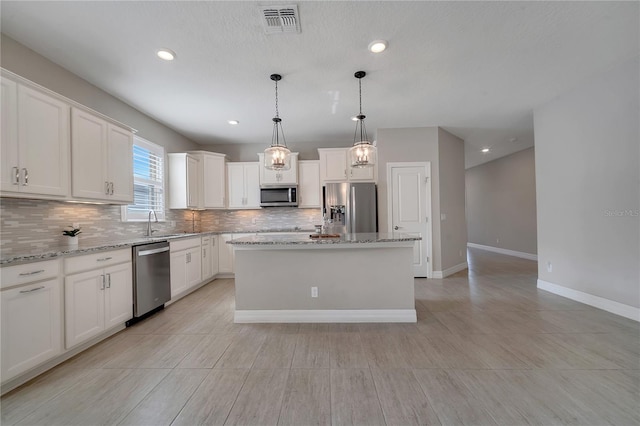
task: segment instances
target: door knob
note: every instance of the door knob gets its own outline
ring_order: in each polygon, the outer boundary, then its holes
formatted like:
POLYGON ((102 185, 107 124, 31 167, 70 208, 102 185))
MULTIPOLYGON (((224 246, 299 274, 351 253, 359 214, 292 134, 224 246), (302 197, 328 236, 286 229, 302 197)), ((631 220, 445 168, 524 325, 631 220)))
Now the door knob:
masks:
POLYGON ((396 225, 394 228, 394 230, 399 230, 399 226, 396 225))

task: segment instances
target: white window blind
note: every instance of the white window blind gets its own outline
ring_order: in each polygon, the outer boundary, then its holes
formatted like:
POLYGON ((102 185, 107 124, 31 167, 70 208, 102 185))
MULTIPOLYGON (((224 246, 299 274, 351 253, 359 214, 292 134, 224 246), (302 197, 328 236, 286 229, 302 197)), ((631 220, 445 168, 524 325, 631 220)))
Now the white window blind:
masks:
POLYGON ((123 207, 122 211, 123 221, 137 221, 148 220, 150 209, 155 212, 159 220, 165 220, 164 187, 164 148, 146 140, 137 137, 134 138, 133 155, 134 199, 134 204, 123 207))

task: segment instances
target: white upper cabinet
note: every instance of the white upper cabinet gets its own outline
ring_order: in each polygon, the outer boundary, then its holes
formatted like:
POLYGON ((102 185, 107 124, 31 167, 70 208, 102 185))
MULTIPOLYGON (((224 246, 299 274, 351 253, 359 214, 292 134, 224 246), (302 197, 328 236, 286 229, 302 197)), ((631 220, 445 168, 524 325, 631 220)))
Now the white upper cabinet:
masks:
POLYGON ((298 185, 298 153, 291 153, 290 164, 290 169, 285 171, 269 170, 264 167, 264 153, 259 153, 260 175, 260 185, 298 185))
POLYGON ((70 153, 69 130, 69 105, 61 100, 39 91, 15 82, 2 76, 2 122, 1 143, 2 167, 0 185, 2 192, 10 192, 12 196, 36 196, 30 198, 64 198, 69 195, 69 157, 70 153))
POLYGON ((169 175, 169 209, 193 209, 202 208, 201 195, 201 161, 197 156, 186 153, 168 153, 169 175))
POLYGON ((192 151, 187 153, 176 153, 168 154, 169 160, 169 209, 217 209, 226 207, 226 155, 204 151, 192 151))
POLYGON ((111 202, 117 204, 133 203, 133 167, 132 158, 133 136, 131 131, 118 127, 95 115, 77 108, 72 108, 72 129, 71 133, 72 159, 72 194, 74 198, 84 198, 111 202))
POLYGON ((256 162, 238 162, 227 164, 227 175, 229 202, 228 209, 256 209, 260 208, 260 179, 259 181, 261 163, 256 162))
POLYGON ((327 182, 354 181, 375 182, 377 178, 377 166, 362 168, 351 168, 348 162, 348 152, 349 148, 323 148, 318 149, 320 162, 320 177, 321 183, 327 182))
POLYGON ((319 161, 313 161, 305 160, 298 162, 299 176, 298 194, 299 208, 319 208, 321 205, 320 163, 319 165, 319 161))
POLYGON ((200 159, 201 171, 201 183, 202 193, 201 197, 202 205, 201 207, 205 209, 218 209, 226 207, 226 154, 213 153, 204 151, 190 152, 195 155, 200 159))

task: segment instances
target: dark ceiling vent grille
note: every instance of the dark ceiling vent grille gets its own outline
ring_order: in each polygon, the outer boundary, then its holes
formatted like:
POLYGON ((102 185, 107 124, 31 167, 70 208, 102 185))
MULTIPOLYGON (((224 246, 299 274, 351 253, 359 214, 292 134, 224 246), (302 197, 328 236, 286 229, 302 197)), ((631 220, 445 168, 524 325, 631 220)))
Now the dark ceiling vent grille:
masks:
POLYGON ((300 26, 297 5, 289 5, 287 6, 265 6, 261 7, 263 22, 266 34, 283 33, 300 33, 300 26))

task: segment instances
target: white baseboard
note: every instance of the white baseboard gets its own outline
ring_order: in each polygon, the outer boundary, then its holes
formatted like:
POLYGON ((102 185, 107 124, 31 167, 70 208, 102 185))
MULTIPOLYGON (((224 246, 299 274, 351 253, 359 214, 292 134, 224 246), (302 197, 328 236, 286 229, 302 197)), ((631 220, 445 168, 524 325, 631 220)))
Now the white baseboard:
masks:
POLYGON ((472 243, 467 243, 467 246, 471 248, 475 248, 493 252, 506 255, 522 258, 530 260, 537 261, 539 257, 535 254, 523 252, 500 248, 472 243))
POLYGON ((400 322, 413 323, 417 322, 416 309, 377 309, 375 310, 235 310, 234 323, 348 323, 393 322, 400 322))
POLYGON ((537 282, 537 288, 592 306, 632 320, 640 322, 640 308, 634 307, 583 292, 548 282, 538 279, 537 282))
POLYGON ((464 262, 447 269, 443 271, 433 271, 433 278, 440 279, 444 278, 451 275, 463 270, 468 269, 468 265, 467 262, 464 262))

